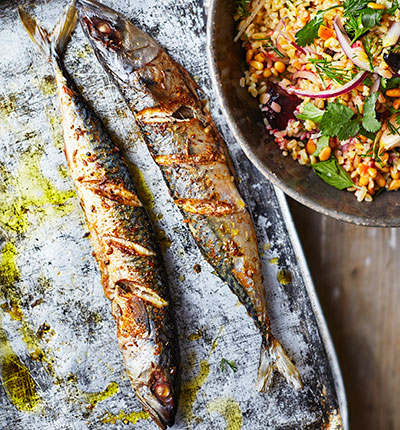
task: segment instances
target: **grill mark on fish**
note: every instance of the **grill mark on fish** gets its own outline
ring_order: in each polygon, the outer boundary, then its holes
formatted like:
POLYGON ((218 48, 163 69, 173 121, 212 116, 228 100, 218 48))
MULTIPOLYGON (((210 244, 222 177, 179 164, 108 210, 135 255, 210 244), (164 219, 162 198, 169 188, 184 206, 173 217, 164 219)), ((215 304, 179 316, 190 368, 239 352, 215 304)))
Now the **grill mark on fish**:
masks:
MULTIPOLYGON (((65 146, 65 152, 71 177, 74 181, 86 218, 94 248, 94 254, 100 267, 105 295, 112 301, 112 310, 117 326, 118 343, 133 387, 144 408, 162 429, 173 424, 177 408, 179 389, 179 369, 177 336, 175 323, 171 310, 166 274, 147 214, 138 197, 127 167, 120 153, 104 130, 99 120, 88 110, 79 94, 73 89, 60 58, 75 24, 76 12, 72 3, 59 21, 51 35, 37 24, 36 20, 22 9, 18 9, 21 19, 29 35, 52 65, 58 90, 65 146)), ((114 50, 119 47, 109 44, 114 50)))
POLYGON ((83 178, 81 182, 83 182, 95 193, 101 196, 109 199, 129 206, 136 207, 141 207, 142 205, 136 194, 130 191, 122 186, 109 182, 96 182, 89 179, 85 179, 83 178))
POLYGON ((147 256, 155 256, 155 253, 139 244, 131 241, 116 237, 110 236, 105 236, 104 239, 107 244, 112 245, 122 250, 134 255, 147 256))
POLYGON ((219 201, 208 199, 178 199, 174 202, 185 211, 198 215, 213 216, 224 216, 232 214, 238 211, 232 204, 223 201, 219 201))

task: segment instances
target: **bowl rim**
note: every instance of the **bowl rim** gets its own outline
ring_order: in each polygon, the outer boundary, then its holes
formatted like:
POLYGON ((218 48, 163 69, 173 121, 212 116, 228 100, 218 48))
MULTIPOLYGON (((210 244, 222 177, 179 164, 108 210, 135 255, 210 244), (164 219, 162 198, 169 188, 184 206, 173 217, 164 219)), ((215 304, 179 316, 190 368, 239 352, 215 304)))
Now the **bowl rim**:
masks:
POLYGON ((275 186, 279 188, 290 197, 307 207, 321 214, 332 217, 339 220, 358 225, 374 227, 400 227, 400 217, 396 219, 386 217, 362 216, 354 215, 328 208, 320 204, 317 200, 310 197, 306 198, 298 191, 292 188, 288 185, 275 174, 265 167, 252 147, 247 142, 245 138, 229 110, 227 100, 222 89, 222 83, 218 71, 216 58, 215 35, 215 25, 216 5, 219 0, 210 0, 208 7, 206 47, 208 63, 212 85, 216 99, 231 132, 235 139, 239 144, 247 157, 266 178, 275 186))

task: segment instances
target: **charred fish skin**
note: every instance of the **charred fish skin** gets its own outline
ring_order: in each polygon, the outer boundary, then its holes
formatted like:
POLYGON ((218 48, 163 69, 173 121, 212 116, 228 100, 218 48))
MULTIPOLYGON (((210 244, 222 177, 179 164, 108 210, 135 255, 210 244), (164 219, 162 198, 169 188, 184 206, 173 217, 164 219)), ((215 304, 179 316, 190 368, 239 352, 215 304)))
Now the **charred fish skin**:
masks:
POLYGON ((142 131, 147 145, 154 160, 160 168, 173 198, 185 217, 189 228, 203 255, 245 306, 263 336, 257 386, 260 391, 266 391, 271 384, 272 376, 275 369, 297 388, 302 386, 300 375, 280 345, 271 334, 257 245, 257 240, 250 216, 236 187, 226 146, 199 98, 196 85, 185 69, 168 56, 155 40, 139 29, 117 12, 93 0, 76 0, 81 25, 93 48, 98 60, 115 81, 134 114, 142 131))
POLYGON ((52 65, 57 85, 65 144, 65 152, 70 174, 76 187, 91 235, 96 258, 100 266, 105 294, 112 302, 112 312, 117 324, 117 338, 132 385, 143 407, 162 429, 173 424, 178 404, 179 388, 179 351, 175 321, 169 304, 170 298, 166 274, 160 257, 160 253, 145 209, 138 198, 127 166, 118 150, 95 115, 88 109, 63 68, 61 57, 70 34, 74 29, 76 21, 76 11, 73 4, 67 8, 51 35, 41 27, 32 16, 23 10, 19 9, 21 19, 29 35, 52 65))

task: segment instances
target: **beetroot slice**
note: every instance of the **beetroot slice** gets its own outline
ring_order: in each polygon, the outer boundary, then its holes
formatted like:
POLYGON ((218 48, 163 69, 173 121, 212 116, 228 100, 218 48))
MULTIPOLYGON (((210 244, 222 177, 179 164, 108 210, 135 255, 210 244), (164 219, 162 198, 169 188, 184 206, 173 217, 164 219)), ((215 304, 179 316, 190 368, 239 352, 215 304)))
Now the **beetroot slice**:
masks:
POLYGON ((277 84, 269 83, 267 93, 269 96, 268 102, 262 106, 262 110, 265 117, 273 129, 281 130, 285 130, 290 119, 296 119, 294 113, 297 107, 303 100, 293 94, 290 94, 278 85, 277 84), (280 105, 280 112, 278 112, 272 108, 277 106, 274 104, 280 105))

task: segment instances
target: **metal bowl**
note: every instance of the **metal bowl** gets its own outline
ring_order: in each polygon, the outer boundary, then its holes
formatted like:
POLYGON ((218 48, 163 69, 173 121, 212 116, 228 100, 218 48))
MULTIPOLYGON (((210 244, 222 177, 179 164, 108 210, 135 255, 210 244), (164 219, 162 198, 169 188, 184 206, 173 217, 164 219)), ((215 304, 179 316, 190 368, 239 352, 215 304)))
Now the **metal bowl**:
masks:
POLYGON ((321 213, 342 220, 362 225, 389 227, 400 227, 400 195, 395 192, 384 192, 371 203, 357 201, 353 193, 338 190, 325 183, 308 167, 302 166, 290 157, 284 157, 279 149, 265 129, 257 100, 250 95, 246 89, 240 87, 239 82, 242 75, 241 63, 244 59, 244 52, 239 43, 233 43, 236 28, 233 18, 235 1, 229 0, 211 0, 208 13, 207 36, 209 66, 213 85, 218 101, 231 131, 248 157, 266 178, 283 190, 286 194, 303 204, 321 213))

